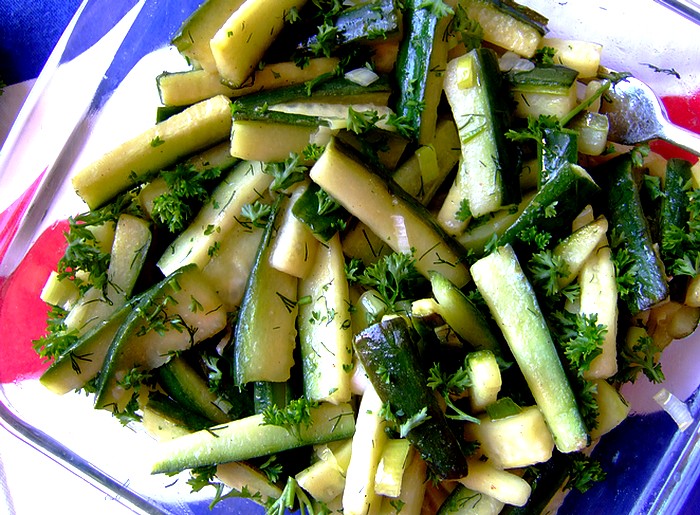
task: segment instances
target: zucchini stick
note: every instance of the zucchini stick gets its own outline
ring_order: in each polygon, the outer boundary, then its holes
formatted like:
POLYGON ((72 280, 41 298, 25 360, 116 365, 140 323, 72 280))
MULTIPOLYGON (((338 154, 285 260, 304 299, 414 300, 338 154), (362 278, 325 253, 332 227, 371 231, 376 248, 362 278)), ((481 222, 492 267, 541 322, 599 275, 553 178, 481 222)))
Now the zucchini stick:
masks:
POLYGON ((506 245, 476 262, 471 268, 472 275, 494 318, 500 327, 513 354, 548 425, 558 449, 563 452, 573 452, 588 445, 588 436, 572 390, 565 373, 547 325, 541 312, 533 290, 522 270, 512 247, 506 245))

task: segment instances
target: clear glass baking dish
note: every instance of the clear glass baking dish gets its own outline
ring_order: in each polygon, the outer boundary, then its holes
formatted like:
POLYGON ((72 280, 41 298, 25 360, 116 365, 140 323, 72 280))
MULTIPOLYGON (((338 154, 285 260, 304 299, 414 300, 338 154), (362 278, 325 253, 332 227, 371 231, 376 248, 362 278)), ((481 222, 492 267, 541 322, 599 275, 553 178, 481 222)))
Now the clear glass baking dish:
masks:
MULTIPOLYGON (((30 340, 41 332, 44 316, 36 297, 50 268, 56 263, 63 219, 84 209, 68 185, 72 172, 125 138, 152 124, 158 99, 154 77, 162 71, 184 69, 187 65, 167 43, 200 0, 85 0, 33 88, 0 154, 0 353, 0 425, 136 511, 147 513, 209 513, 210 492, 191 493, 184 479, 149 475, 148 457, 152 439, 141 432, 126 430, 107 413, 92 410, 89 398, 78 395, 57 396, 44 389, 36 379, 43 365, 32 354, 30 340)), ((694 366, 700 361, 700 334, 674 344, 664 353, 663 364, 667 380, 664 385, 651 385, 642 378, 624 392, 632 404, 633 416, 604 438, 594 451, 608 472, 608 479, 584 495, 570 494, 559 513, 680 513, 691 499, 700 471, 700 452, 697 448, 700 376, 694 366), (662 386, 687 403, 695 422, 683 431, 650 399, 662 386)), ((550 2, 546 0, 522 1, 549 17, 551 36, 594 41, 604 44, 603 63, 612 69, 629 71, 650 84, 664 99, 672 119, 700 133, 700 25, 651 0, 550 2)), ((213 513, 258 513, 263 509, 245 500, 232 499, 215 506, 213 513)), ((674 152, 668 146, 656 145, 660 152, 674 152)))

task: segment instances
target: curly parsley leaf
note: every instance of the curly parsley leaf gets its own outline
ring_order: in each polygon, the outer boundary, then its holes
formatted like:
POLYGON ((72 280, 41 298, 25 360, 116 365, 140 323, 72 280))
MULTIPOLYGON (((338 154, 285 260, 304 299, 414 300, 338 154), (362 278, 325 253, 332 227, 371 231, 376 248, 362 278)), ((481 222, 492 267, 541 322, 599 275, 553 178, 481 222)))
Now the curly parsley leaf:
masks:
POLYGON ((566 311, 558 311, 552 315, 558 324, 555 331, 559 342, 570 364, 579 375, 590 369, 591 362, 602 353, 602 347, 607 329, 606 325, 597 323, 597 314, 573 313, 566 311))
POLYGON ((411 254, 405 253, 391 253, 381 258, 375 263, 366 267, 362 274, 357 277, 357 282, 364 286, 376 289, 387 308, 388 314, 396 311, 397 303, 404 300, 411 300, 416 298, 416 291, 426 284, 426 280, 418 271, 415 266, 415 260, 411 254))
POLYGON ((289 476, 280 497, 266 509, 266 515, 283 515, 289 511, 298 509, 300 513, 304 513, 308 515, 324 515, 330 513, 324 503, 318 503, 318 506, 310 500, 307 494, 300 486, 294 477, 289 476))
POLYGON ((303 158, 299 154, 292 152, 288 158, 284 162, 266 163, 263 171, 274 178, 269 190, 276 192, 286 190, 295 184, 304 180, 307 175, 308 167, 303 164, 301 160, 303 158))
POLYGON ((465 47, 468 51, 480 47, 484 37, 484 32, 482 27, 478 21, 469 17, 464 7, 459 2, 454 12, 454 16, 448 29, 448 33, 459 40, 465 47))
POLYGON ((198 492, 207 487, 211 487, 215 488, 216 492, 209 506, 211 510, 220 502, 226 499, 233 498, 240 498, 249 499, 259 503, 263 502, 262 496, 259 491, 254 493, 244 486, 241 490, 231 489, 225 493, 225 484, 215 480, 217 465, 213 465, 190 469, 190 477, 186 482, 191 488, 191 492, 198 492))
POLYGON ((551 65, 555 64, 554 57, 557 51, 554 47, 545 46, 535 51, 533 61, 537 64, 551 65))
POLYGON ((562 257, 554 254, 550 249, 535 253, 531 258, 528 265, 532 280, 534 286, 542 291, 548 296, 556 296, 560 291, 560 279, 569 276, 569 271, 568 266, 562 257))
MULTIPOLYGON (((60 356, 78 340, 78 330, 68 330, 65 324, 65 318, 68 312, 57 306, 50 306, 47 318, 47 329, 45 335, 32 342, 33 347, 40 357, 49 359, 60 356)), ((80 373, 79 363, 74 361, 73 369, 76 373, 80 373)))
POLYGON ((442 0, 425 0, 418 5, 418 9, 425 9, 429 11, 433 15, 438 18, 454 14, 454 10, 446 3, 442 0))
POLYGON ((273 404, 267 406, 262 412, 263 418, 263 425, 273 425, 283 427, 293 434, 298 435, 302 425, 307 428, 312 424, 311 409, 319 404, 302 397, 291 401, 286 406, 281 408, 273 404))
POLYGON ((257 200, 255 202, 243 205, 241 211, 241 218, 248 221, 246 222, 240 222, 249 227, 264 228, 267 224, 272 212, 272 206, 264 202, 257 200))
POLYGON ((467 413, 458 407, 453 398, 459 397, 466 389, 472 385, 471 375, 467 366, 467 357, 464 362, 454 373, 444 373, 441 369, 441 365, 437 362, 429 369, 428 387, 440 393, 447 406, 446 417, 451 419, 479 423, 479 419, 467 413))
POLYGON ((563 489, 566 490, 575 489, 582 493, 586 492, 597 482, 603 481, 607 475, 601 466, 600 462, 579 452, 572 455, 572 460, 568 472, 568 477, 563 489))
POLYGON ((198 170, 193 164, 178 164, 175 169, 163 171, 161 175, 167 186, 167 191, 156 197, 153 202, 152 218, 158 223, 168 228, 171 233, 181 232, 191 219, 194 212, 194 207, 209 200, 209 189, 211 182, 220 177, 222 169, 215 167, 198 170))
POLYGON ((665 377, 660 364, 659 359, 661 350, 656 344, 651 336, 644 331, 634 341, 624 344, 620 350, 618 357, 619 369, 614 379, 619 382, 634 382, 641 371, 652 383, 660 383, 664 381, 665 377))

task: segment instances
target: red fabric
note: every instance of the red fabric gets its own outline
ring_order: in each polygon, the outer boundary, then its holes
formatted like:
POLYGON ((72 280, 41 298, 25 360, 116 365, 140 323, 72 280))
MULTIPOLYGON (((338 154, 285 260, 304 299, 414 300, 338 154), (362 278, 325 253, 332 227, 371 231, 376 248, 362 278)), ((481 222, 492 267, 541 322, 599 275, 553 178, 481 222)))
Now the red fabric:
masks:
MULTIPOLYGON (((694 94, 686 97, 678 96, 671 96, 663 97, 662 100, 667 110, 669 117, 674 123, 690 130, 696 133, 700 134, 700 90, 694 94)), ((649 146, 656 152, 657 152, 667 159, 675 157, 682 158, 694 163, 698 161, 698 156, 680 149, 668 143, 661 141, 655 141, 649 146)))
POLYGON ((46 230, 33 245, 20 265, 9 277, 0 277, 0 327, 4 333, 0 336, 0 383, 6 383, 37 376, 48 366, 38 357, 30 342, 44 335, 46 327, 47 307, 39 295, 51 271, 56 269, 57 263, 64 253, 66 244, 64 233, 68 228, 67 222, 58 222, 46 230))

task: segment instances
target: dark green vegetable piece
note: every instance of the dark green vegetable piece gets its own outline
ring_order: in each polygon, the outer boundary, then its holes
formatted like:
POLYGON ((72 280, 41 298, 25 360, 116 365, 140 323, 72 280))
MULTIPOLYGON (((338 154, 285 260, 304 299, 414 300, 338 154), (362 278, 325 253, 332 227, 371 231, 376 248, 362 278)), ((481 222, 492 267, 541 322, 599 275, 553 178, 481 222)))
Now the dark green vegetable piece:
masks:
POLYGON ((647 309, 665 299, 668 294, 668 284, 664 267, 654 249, 654 243, 651 238, 649 226, 643 210, 631 154, 625 154, 603 164, 598 175, 602 189, 606 194, 609 226, 612 236, 611 241, 617 257, 618 274, 621 274, 620 265, 620 253, 625 254, 626 272, 635 276, 634 286, 620 291, 620 295, 632 316, 647 309))
POLYGON ((518 250, 534 246, 540 250, 546 247, 554 239, 571 233, 571 222, 596 195, 600 189, 587 172, 578 165, 566 163, 554 176, 544 183, 515 222, 508 228, 498 241, 499 246, 510 244, 518 250))
POLYGON ((518 91, 529 91, 543 93, 559 94, 567 91, 574 83, 578 75, 577 71, 561 65, 550 65, 540 64, 530 70, 524 71, 511 72, 508 76, 513 90, 518 91))
POLYGON ((545 128, 543 131, 543 144, 540 150, 541 154, 540 157, 541 169, 539 177, 539 184, 540 186, 546 182, 563 168, 569 164, 578 162, 578 136, 576 132, 564 129, 560 130, 559 129, 545 128))
POLYGON ((211 421, 211 426, 215 423, 225 423, 231 419, 216 404, 217 396, 209 390, 205 380, 182 357, 176 357, 158 369, 158 376, 160 384, 173 399, 190 411, 195 412, 211 421))
POLYGON ((405 318, 395 317, 372 325, 357 335, 354 342, 355 350, 379 396, 404 430, 408 431, 406 436, 421 454, 437 477, 444 479, 460 478, 467 474, 467 462, 457 438, 450 428, 433 392, 428 386, 428 377, 419 359, 414 333, 405 318))
POLYGON ((319 81, 312 85, 304 83, 271 90, 266 90, 241 97, 235 100, 232 108, 234 116, 243 116, 243 113, 252 111, 265 112, 265 106, 270 106, 281 103, 312 99, 319 102, 328 101, 337 102, 341 99, 347 99, 361 95, 380 94, 390 94, 391 86, 387 77, 382 77, 368 86, 363 86, 342 77, 329 77, 328 79, 319 81))
POLYGON ((150 409, 178 425, 192 431, 196 431, 210 427, 214 425, 210 419, 188 409, 166 395, 159 392, 150 392, 148 398, 147 405, 150 409))
POLYGON ((350 214, 315 183, 312 182, 296 201, 292 208, 292 212, 295 217, 308 226, 316 237, 322 241, 328 241, 340 230, 344 229, 347 223, 350 218, 350 214))
POLYGON ((417 137, 420 129, 422 115, 428 80, 431 54, 433 50, 437 27, 440 16, 427 7, 427 3, 420 0, 406 0, 405 15, 407 19, 405 23, 404 34, 397 58, 396 66, 399 92, 396 102, 396 113, 398 118, 405 121, 405 130, 411 137, 417 137))
MULTIPOLYGON (((335 36, 331 42, 327 45, 327 49, 331 51, 343 44, 384 39, 399 32, 401 19, 400 11, 393 0, 373 0, 348 8, 340 13, 333 24, 335 36)), ((312 50, 320 45, 319 34, 315 34, 298 46, 299 50, 312 50)))
POLYGON ((689 197, 687 193, 688 184, 692 177, 691 164, 687 161, 680 159, 670 159, 667 164, 666 173, 661 201, 659 220, 660 250, 662 258, 667 267, 671 266, 677 258, 682 258, 684 248, 684 234, 689 218, 689 197))
POLYGON ((293 393, 289 382, 256 381, 253 384, 254 409, 255 413, 262 413, 271 406, 276 406, 279 408, 285 408, 293 398, 293 393))

